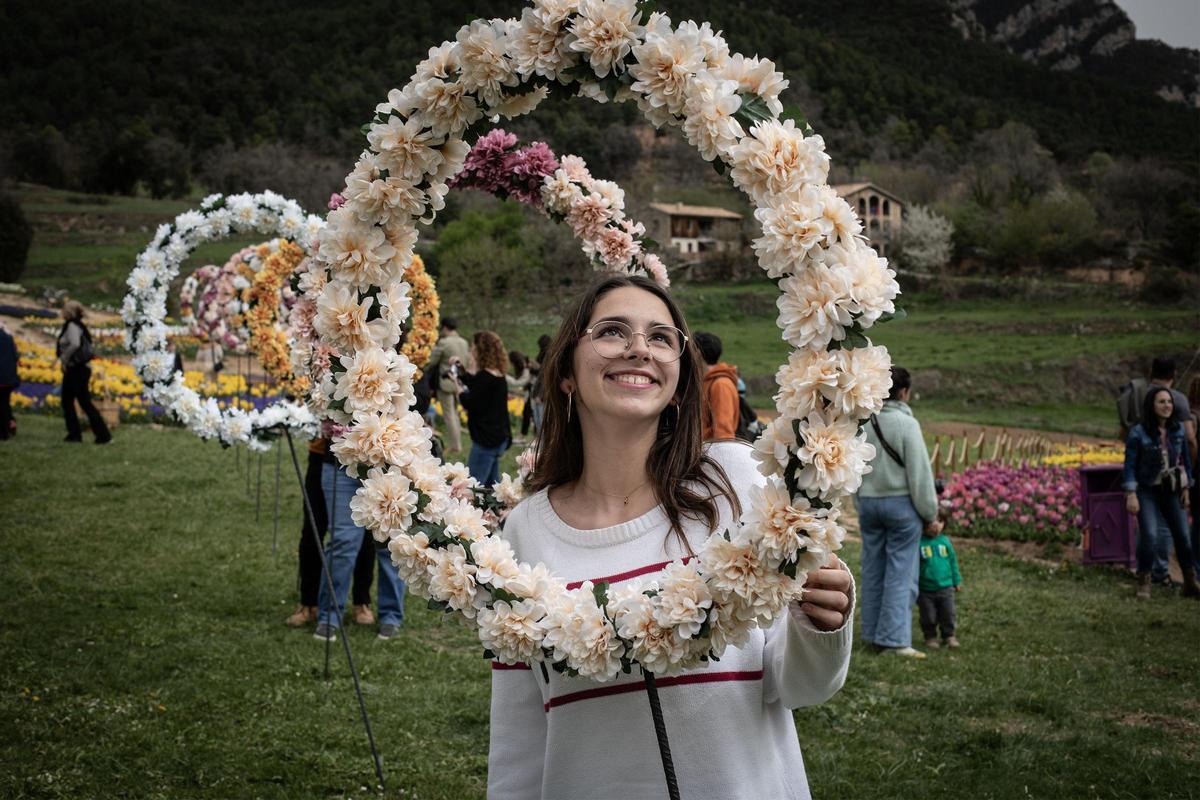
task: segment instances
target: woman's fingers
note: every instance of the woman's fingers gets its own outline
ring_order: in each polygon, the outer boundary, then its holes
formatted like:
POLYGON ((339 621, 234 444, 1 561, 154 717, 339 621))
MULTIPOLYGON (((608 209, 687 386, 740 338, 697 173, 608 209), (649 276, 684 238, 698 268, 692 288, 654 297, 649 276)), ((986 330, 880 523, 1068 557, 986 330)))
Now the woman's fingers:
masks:
POLYGON ((803 596, 803 604, 816 606, 838 612, 843 612, 848 609, 850 604, 849 599, 845 592, 825 589, 806 589, 803 596))
POLYGON ((819 630, 832 631, 841 627, 845 619, 844 614, 818 606, 808 602, 804 602, 801 607, 810 620, 819 630))
POLYGON ((827 588, 845 592, 851 587, 851 579, 850 574, 839 566, 834 568, 826 567, 817 569, 806 574, 805 588, 827 588))

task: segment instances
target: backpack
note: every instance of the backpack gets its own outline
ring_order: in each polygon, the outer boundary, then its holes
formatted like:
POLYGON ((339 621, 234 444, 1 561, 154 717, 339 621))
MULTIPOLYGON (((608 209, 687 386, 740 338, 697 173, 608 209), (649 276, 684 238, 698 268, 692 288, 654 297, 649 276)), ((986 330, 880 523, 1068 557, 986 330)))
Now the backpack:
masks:
MULTIPOLYGON (((753 443, 765 427, 758 420, 757 414, 742 394, 738 392, 738 420, 735 430, 735 438, 748 442, 753 443)), ((736 390, 736 381, 729 379, 734 385, 736 390)))
POLYGON ((1124 430, 1128 431, 1141 422, 1142 406, 1150 383, 1146 379, 1138 378, 1122 386, 1117 402, 1117 410, 1120 424, 1124 430))
POLYGON ((95 352, 90 333, 85 325, 76 319, 65 323, 59 338, 59 342, 56 346, 56 354, 61 354, 61 336, 72 322, 81 328, 80 345, 72 355, 70 364, 64 365, 70 368, 85 366, 94 358, 95 352))

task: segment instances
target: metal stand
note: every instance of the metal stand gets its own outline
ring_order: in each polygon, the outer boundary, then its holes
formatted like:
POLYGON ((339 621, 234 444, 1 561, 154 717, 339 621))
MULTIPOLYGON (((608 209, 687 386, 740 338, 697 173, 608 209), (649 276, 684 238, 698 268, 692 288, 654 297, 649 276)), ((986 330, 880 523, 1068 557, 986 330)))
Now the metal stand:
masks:
POLYGON ((655 679, 653 673, 643 669, 644 680, 650 705, 667 787, 669 800, 679 800, 680 796, 671 754, 670 747, 655 679))
MULTIPOLYGON (((377 777, 382 788, 386 791, 386 783, 378 750, 375 742, 362 692, 358 673, 353 660, 348 638, 343 631, 340 637, 351 674, 365 730, 369 743, 377 777)), ((313 537, 318 539, 318 553, 321 559, 323 573, 330 596, 334 598, 334 587, 323 549, 320 545, 319 536, 315 516, 308 498, 303 477, 290 432, 287 428, 283 428, 304 502, 305 511, 309 521, 313 537)), ((328 680, 328 651, 329 642, 327 638, 327 666, 326 677, 328 680)))

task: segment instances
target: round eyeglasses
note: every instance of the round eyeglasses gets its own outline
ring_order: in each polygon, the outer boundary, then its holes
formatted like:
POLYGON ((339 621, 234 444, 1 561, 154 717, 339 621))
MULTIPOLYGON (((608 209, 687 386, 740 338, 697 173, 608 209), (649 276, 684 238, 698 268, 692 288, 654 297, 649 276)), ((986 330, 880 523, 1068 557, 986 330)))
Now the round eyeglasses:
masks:
POLYGON ((656 325, 643 332, 634 330, 626 323, 615 320, 607 320, 598 323, 584 331, 584 335, 588 338, 595 352, 603 358, 610 359, 622 356, 631 347, 635 336, 641 335, 652 358, 656 361, 664 363, 676 361, 681 357, 688 338, 681 330, 672 326, 656 325))

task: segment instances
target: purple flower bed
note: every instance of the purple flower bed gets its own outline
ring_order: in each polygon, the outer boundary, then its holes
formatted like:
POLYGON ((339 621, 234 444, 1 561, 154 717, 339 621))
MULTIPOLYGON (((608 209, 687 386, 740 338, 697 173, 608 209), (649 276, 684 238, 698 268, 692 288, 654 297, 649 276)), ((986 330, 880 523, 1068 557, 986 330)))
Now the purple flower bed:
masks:
POLYGON ((1013 466, 992 462, 981 462, 950 478, 941 502, 948 533, 953 536, 998 538, 1018 541, 1059 542, 1075 542, 1082 534, 1079 481, 1076 470, 1057 466, 1027 465, 1013 466))

